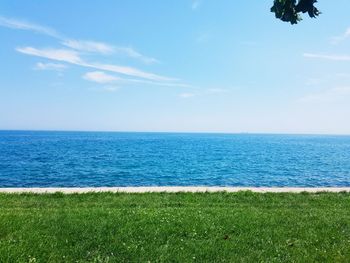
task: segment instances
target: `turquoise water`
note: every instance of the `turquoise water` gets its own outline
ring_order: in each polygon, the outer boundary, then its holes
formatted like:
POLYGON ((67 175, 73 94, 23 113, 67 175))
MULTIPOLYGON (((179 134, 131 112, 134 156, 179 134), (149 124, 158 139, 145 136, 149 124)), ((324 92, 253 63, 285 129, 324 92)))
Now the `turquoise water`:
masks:
POLYGON ((20 131, 0 131, 0 187, 101 186, 239 186, 350 186, 350 136, 273 135, 243 134, 191 134, 169 133, 119 133, 97 132, 42 132, 20 131))

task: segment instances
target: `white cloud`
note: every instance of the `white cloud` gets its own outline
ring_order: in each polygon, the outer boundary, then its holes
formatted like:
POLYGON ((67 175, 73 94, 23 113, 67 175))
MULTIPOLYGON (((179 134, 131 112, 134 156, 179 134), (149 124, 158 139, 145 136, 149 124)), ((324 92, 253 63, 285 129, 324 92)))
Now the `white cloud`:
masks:
POLYGON ((119 54, 124 55, 128 57, 136 59, 144 63, 149 64, 158 63, 159 61, 157 59, 143 55, 134 49, 130 47, 125 47, 115 46, 105 43, 93 41, 87 41, 81 40, 69 39, 65 37, 53 29, 48 27, 43 26, 27 22, 11 18, 8 18, 0 16, 0 26, 11 28, 13 29, 26 30, 50 36, 61 40, 61 44, 67 47, 80 51, 95 53, 104 54, 119 54))
POLYGON ((310 94, 299 99, 299 102, 307 103, 311 102, 312 103, 318 103, 335 102, 350 98, 350 87, 339 87, 317 92, 319 93, 310 94))
POLYGON ((17 51, 24 54, 41 57, 53 60, 66 62, 84 67, 92 68, 100 70, 108 71, 125 75, 146 79, 156 81, 176 81, 176 79, 166 77, 151 73, 145 72, 135 68, 110 64, 90 63, 83 61, 80 57, 78 52, 73 50, 63 49, 39 49, 31 47, 24 47, 22 48, 16 48, 17 51))
POLYGON ((133 58, 138 59, 143 62, 147 64, 159 63, 159 61, 157 59, 150 57, 145 56, 141 54, 132 48, 128 47, 116 47, 115 45, 114 50, 114 52, 126 55, 129 57, 133 58))
POLYGON ((183 93, 179 94, 180 97, 185 99, 190 98, 195 96, 195 94, 191 93, 183 93))
POLYGON ((303 56, 307 58, 323 59, 327 60, 340 61, 350 61, 350 56, 346 55, 328 55, 320 54, 308 53, 304 53, 303 56))
POLYGON ((34 69, 37 70, 48 70, 61 71, 67 68, 67 66, 63 64, 53 63, 45 63, 39 62, 35 65, 34 69))
POLYGON ((95 82, 104 84, 108 83, 112 83, 117 81, 121 79, 120 78, 104 73, 106 72, 99 71, 95 71, 93 72, 89 72, 83 75, 83 78, 86 80, 95 82))
POLYGON ((73 49, 81 51, 94 52, 98 53, 107 54, 113 53, 114 48, 111 46, 107 44, 99 42, 89 41, 70 40, 66 40, 62 42, 62 44, 73 49))
POLYGON ((160 62, 157 59, 145 56, 138 52, 132 48, 128 47, 113 46, 105 43, 92 41, 72 40, 66 40, 62 42, 62 44, 73 49, 80 51, 90 52, 104 54, 117 54, 124 55, 131 58, 137 59, 147 64, 151 64, 160 62))
POLYGON ((47 35, 56 38, 62 38, 62 36, 57 32, 53 29, 39 25, 15 19, 3 17, 4 16, 0 16, 0 26, 6 27, 14 29, 25 30, 32 31, 38 33, 47 35))
POLYGON ((104 54, 117 54, 124 55, 131 58, 137 59, 147 64, 151 64, 160 62, 157 59, 145 56, 133 49, 134 48, 128 47, 112 46, 112 45, 100 42, 91 41, 73 40, 63 40, 62 44, 73 49, 80 51, 90 52, 104 54))
POLYGON ((199 8, 201 4, 201 1, 199 0, 192 0, 192 2, 191 6, 192 10, 195 10, 199 8))
POLYGON ((91 63, 89 64, 84 64, 88 67, 118 73, 122 74, 151 80, 156 81, 175 81, 176 79, 166 77, 155 74, 142 71, 135 68, 129 67, 110 64, 91 63))
POLYGON ((133 83, 138 83, 148 85, 158 86, 169 87, 181 87, 186 88, 193 87, 187 84, 179 83, 159 82, 144 80, 129 78, 123 78, 111 75, 101 71, 92 71, 94 72, 89 72, 83 75, 83 79, 90 81, 96 82, 97 83, 104 84, 109 83, 109 84, 117 82, 122 83, 120 82, 132 84, 133 83))
POLYGON ((75 51, 66 49, 53 49, 49 48, 45 49, 38 49, 31 47, 24 47, 22 48, 16 48, 17 51, 24 54, 41 57, 53 60, 66 62, 68 63, 75 64, 79 64, 83 63, 80 57, 79 58, 79 53, 75 51))
POLYGON ((348 28, 343 34, 339 36, 333 37, 331 42, 333 43, 331 44, 338 44, 338 43, 343 41, 350 37, 350 28, 348 28))
POLYGON ((41 62, 37 63, 35 69, 42 70, 61 70, 66 66, 60 63, 52 63, 55 62, 63 62, 74 65, 87 68, 94 69, 97 71, 105 71, 125 75, 133 78, 120 78, 120 80, 132 83, 140 83, 144 84, 174 87, 192 87, 189 85, 181 82, 177 79, 163 76, 149 72, 144 71, 133 67, 117 65, 113 64, 101 63, 97 61, 87 61, 82 56, 86 53, 109 54, 115 54, 124 55, 130 58, 134 58, 147 64, 159 62, 155 58, 147 57, 130 47, 125 47, 115 46, 100 42, 92 41, 84 41, 67 38, 50 28, 10 18, 7 18, 0 16, 0 26, 4 26, 10 28, 23 30, 27 30, 47 35, 58 39, 66 48, 36 48, 28 46, 15 48, 17 51, 23 54, 44 58, 54 61, 51 63, 45 63, 41 62))

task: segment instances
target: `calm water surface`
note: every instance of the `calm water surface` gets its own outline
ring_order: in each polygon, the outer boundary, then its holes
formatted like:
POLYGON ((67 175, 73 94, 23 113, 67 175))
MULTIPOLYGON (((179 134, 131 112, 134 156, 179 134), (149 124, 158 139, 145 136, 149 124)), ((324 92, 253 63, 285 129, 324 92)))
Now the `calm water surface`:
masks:
POLYGON ((247 134, 198 134, 150 133, 57 132, 0 131, 0 187, 101 186, 221 186, 350 186, 350 136, 257 135, 247 134))

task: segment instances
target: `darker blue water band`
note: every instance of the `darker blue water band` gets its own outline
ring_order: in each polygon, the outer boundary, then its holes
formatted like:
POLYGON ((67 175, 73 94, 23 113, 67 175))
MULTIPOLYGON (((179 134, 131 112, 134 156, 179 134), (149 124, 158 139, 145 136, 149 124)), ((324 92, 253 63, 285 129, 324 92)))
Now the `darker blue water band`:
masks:
POLYGON ((283 135, 233 134, 192 134, 170 133, 124 133, 92 132, 42 132, 20 131, 0 131, 0 187, 59 187, 112 186, 224 186, 281 187, 285 186, 294 187, 350 187, 350 136, 283 135))

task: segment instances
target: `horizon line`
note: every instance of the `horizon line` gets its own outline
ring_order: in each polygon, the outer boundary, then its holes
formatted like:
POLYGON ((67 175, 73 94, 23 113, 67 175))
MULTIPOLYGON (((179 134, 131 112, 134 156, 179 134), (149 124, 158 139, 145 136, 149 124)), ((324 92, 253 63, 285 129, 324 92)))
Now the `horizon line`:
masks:
POLYGON ((312 136, 350 136, 350 133, 306 133, 308 132, 301 133, 295 132, 297 133, 289 132, 248 132, 244 131, 240 132, 236 132, 214 131, 150 131, 144 130, 146 131, 130 130, 77 130, 71 129, 63 130, 65 129, 60 130, 54 129, 1 129, 0 127, 0 132, 58 132, 67 132, 98 133, 149 133, 172 134, 211 134, 234 135, 289 135, 312 136))

